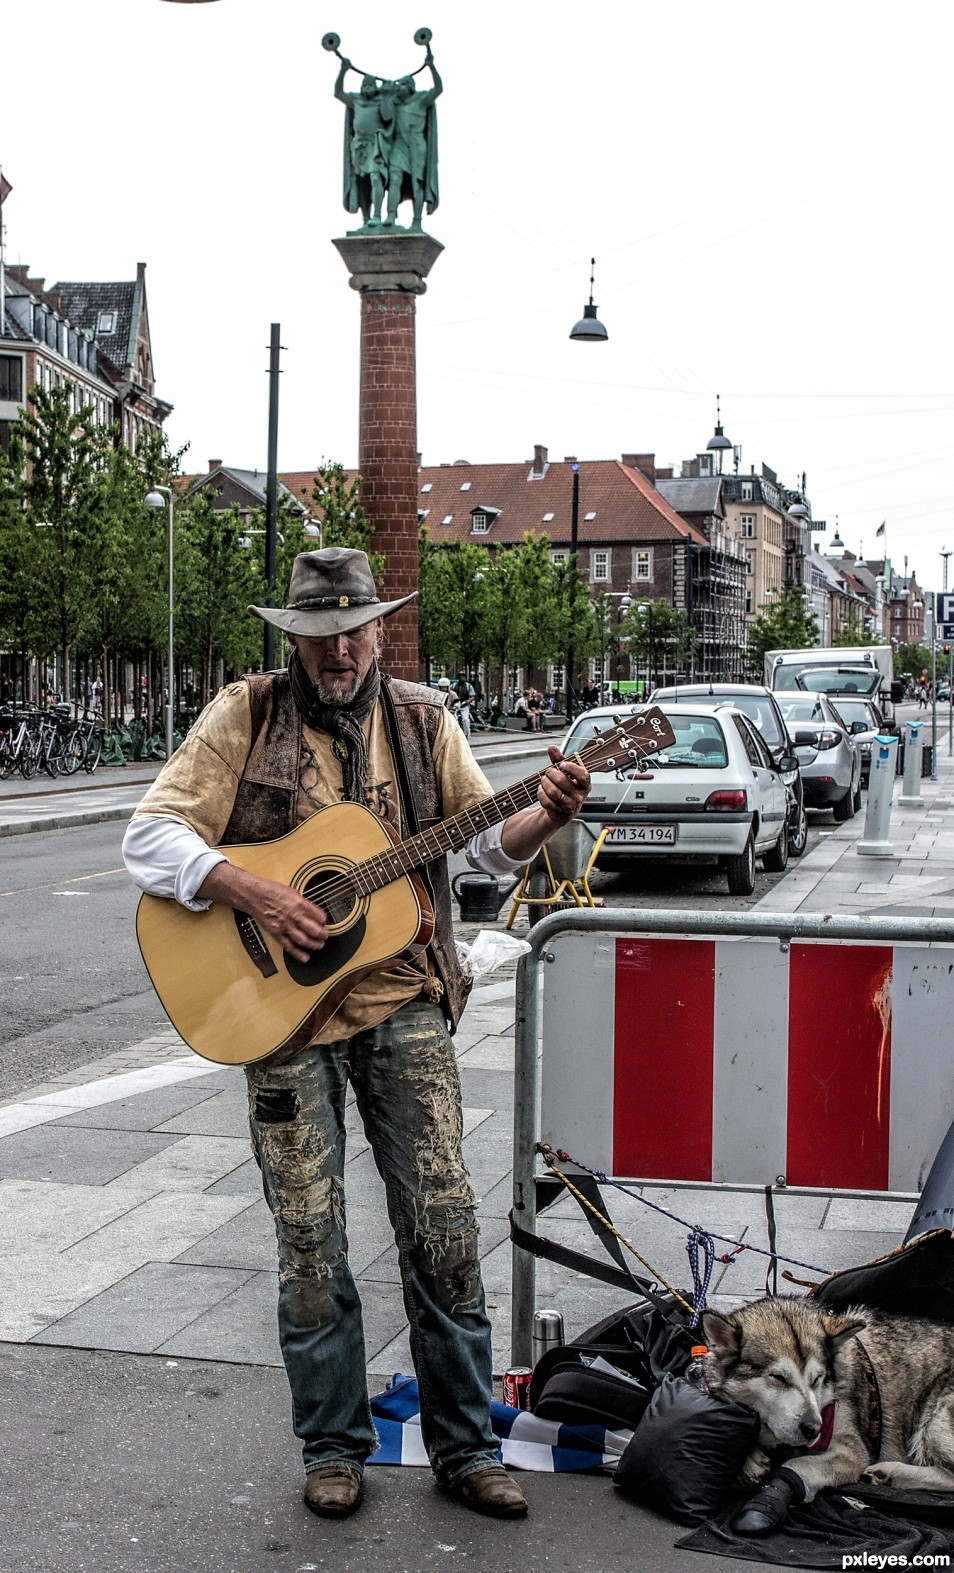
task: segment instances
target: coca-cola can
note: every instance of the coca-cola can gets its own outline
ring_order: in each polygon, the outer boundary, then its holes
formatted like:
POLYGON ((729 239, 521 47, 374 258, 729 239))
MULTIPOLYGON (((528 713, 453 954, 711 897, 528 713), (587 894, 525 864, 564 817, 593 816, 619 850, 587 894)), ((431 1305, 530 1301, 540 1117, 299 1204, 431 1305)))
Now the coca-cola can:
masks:
POLYGON ((502 1393, 503 1403, 509 1407, 524 1410, 528 1407, 530 1383, 532 1372, 530 1367, 515 1366, 508 1368, 502 1375, 502 1393))

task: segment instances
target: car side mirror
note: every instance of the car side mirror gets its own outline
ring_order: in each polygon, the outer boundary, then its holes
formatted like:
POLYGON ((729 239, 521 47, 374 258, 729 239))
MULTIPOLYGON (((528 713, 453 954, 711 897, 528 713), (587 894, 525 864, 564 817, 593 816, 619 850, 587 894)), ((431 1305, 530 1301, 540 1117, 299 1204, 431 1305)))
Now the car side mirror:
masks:
POLYGON ((789 773, 798 769, 800 763, 796 754, 788 752, 783 754, 779 757, 778 764, 778 770, 782 773, 789 773))
POLYGON ((815 732, 803 730, 799 730, 794 733, 793 743, 796 748, 801 747, 814 747, 816 741, 815 732))
POLYGON ((851 723, 850 730, 853 735, 866 731, 868 728, 867 724, 861 720, 857 720, 851 723))

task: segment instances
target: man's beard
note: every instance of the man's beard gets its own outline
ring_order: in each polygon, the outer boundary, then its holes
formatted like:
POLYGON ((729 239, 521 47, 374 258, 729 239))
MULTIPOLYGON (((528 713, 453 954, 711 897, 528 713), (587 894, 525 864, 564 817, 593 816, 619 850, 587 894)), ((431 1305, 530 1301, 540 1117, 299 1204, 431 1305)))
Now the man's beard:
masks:
POLYGON ((319 678, 314 687, 322 703, 331 707, 342 708, 351 704, 359 686, 358 676, 356 672, 341 675, 336 681, 330 683, 327 679, 319 678))

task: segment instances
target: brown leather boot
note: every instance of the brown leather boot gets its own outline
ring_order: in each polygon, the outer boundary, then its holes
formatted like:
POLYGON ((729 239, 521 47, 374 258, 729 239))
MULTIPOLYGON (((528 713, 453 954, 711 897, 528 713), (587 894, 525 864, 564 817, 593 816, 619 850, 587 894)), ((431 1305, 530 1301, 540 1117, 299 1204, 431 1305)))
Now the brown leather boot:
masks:
POLYGON ((503 1467, 492 1466, 469 1473, 457 1486, 455 1493, 464 1504, 476 1512, 499 1518, 513 1518, 527 1515, 528 1504, 520 1488, 503 1467))
POLYGON ((363 1479, 359 1472, 345 1464, 335 1464, 310 1471, 306 1476, 303 1498, 305 1504, 315 1515, 341 1519, 357 1511, 362 1499, 363 1479))

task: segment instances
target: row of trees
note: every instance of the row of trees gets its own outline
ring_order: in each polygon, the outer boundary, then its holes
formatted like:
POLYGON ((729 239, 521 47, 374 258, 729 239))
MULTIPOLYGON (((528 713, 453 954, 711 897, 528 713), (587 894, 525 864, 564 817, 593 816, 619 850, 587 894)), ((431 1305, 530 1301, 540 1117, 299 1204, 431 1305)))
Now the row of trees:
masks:
MULTIPOLYGON (((91 406, 75 410, 72 384, 33 390, 21 420, 12 427, 9 453, 0 452, 0 649, 13 658, 16 691, 27 699, 30 661, 72 676, 70 699, 85 701, 95 674, 118 707, 131 699, 137 714, 160 706, 167 637, 167 528, 165 515, 144 506, 145 495, 156 483, 175 487, 181 453, 172 453, 161 435, 144 438, 135 457, 94 420, 91 406), (128 673, 133 675, 132 694, 121 694, 128 673)), ((237 509, 217 510, 207 492, 176 496, 174 511, 174 628, 178 694, 194 688, 197 699, 207 696, 223 675, 261 664, 263 627, 245 609, 266 600, 263 517, 243 518, 237 509)), ((337 464, 317 470, 311 503, 324 515, 325 544, 369 546, 370 528, 358 501, 357 490, 337 464)), ((283 601, 294 555, 309 545, 301 515, 286 494, 279 504, 276 592, 283 601)))
MULTIPOLYGON (((145 507, 145 493, 157 483, 175 488, 181 453, 171 453, 161 435, 145 439, 135 457, 94 420, 92 408, 75 409, 73 387, 67 383, 56 389, 33 388, 21 421, 12 427, 9 454, 0 453, 0 650, 15 654, 22 674, 30 657, 74 675, 73 699, 85 698, 92 673, 102 675, 107 694, 121 691, 124 673, 133 672, 133 706, 159 707, 166 645, 167 592, 165 516, 145 507)), ((574 560, 553 564, 547 536, 528 532, 520 544, 494 556, 481 544, 437 545, 422 527, 419 546, 419 617, 421 660, 473 674, 483 667, 491 687, 506 697, 514 669, 530 672, 569 661, 578 674, 594 659, 606 675, 618 673, 627 657, 632 675, 658 676, 692 670, 695 640, 684 614, 663 601, 629 603, 605 592, 594 596, 574 560)), ((174 517, 176 688, 181 696, 190 682, 199 700, 224 676, 261 665, 263 630, 245 608, 265 601, 264 518, 216 508, 206 490, 176 497, 174 517)), ((316 471, 311 507, 323 520, 323 544, 370 547, 371 528, 360 502, 359 487, 338 464, 324 463, 316 471)), ((799 590, 787 590, 755 620, 750 636, 750 671, 758 678, 765 649, 812 646, 818 627, 799 590)), ((276 601, 283 604, 294 555, 309 545, 297 505, 286 494, 279 504, 276 601)), ((856 630, 848 630, 842 642, 862 642, 856 630)))

